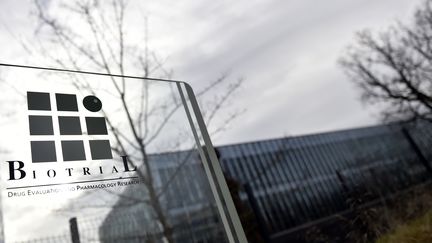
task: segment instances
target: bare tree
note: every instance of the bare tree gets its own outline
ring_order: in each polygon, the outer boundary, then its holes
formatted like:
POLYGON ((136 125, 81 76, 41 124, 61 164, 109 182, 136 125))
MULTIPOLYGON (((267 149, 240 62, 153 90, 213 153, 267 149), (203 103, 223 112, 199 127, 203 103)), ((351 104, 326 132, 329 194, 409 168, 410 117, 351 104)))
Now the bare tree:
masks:
MULTIPOLYGON (((79 70, 93 70, 111 74, 125 75, 129 72, 140 72, 143 78, 152 77, 169 79, 173 74, 172 70, 166 69, 165 61, 148 47, 147 18, 142 18, 144 37, 142 46, 135 44, 128 39, 128 30, 125 19, 128 13, 127 2, 114 0, 109 2, 78 0, 59 7, 63 16, 73 16, 80 20, 79 25, 69 23, 67 18, 62 18, 58 15, 52 15, 42 1, 35 0, 35 14, 39 24, 31 47, 24 43, 24 49, 37 55, 43 54, 48 62, 64 68, 79 70)), ((156 187, 153 173, 149 163, 147 147, 154 142, 176 113, 182 106, 181 100, 173 92, 171 98, 160 104, 150 103, 149 98, 152 87, 152 82, 142 82, 142 87, 130 87, 125 78, 117 78, 111 77, 112 95, 121 102, 121 109, 117 114, 121 115, 126 122, 121 128, 111 119, 110 114, 105 115, 108 126, 116 140, 112 149, 120 155, 127 155, 132 163, 141 168, 137 171, 146 188, 148 197, 144 202, 153 209, 155 217, 162 227, 164 236, 168 242, 173 242, 173 229, 168 221, 161 203, 161 196, 168 185, 161 188, 156 187), (131 107, 130 99, 134 99, 134 107, 131 107), (131 89, 135 90, 133 94, 127 91, 131 89)), ((195 93, 204 106, 206 118, 208 124, 215 119, 216 115, 229 104, 229 100, 240 87, 242 79, 230 81, 225 74, 210 83, 195 93), (205 96, 213 89, 219 89, 220 93, 205 100, 205 96)), ((92 93, 94 91, 90 82, 84 76, 70 74, 69 78, 76 88, 92 93)), ((241 113, 234 111, 218 122, 212 131, 217 133, 225 129, 226 125, 241 113)), ((142 198, 136 203, 143 203, 142 198)), ((171 176, 177 176, 176 172, 171 176)), ((134 203, 135 198, 130 199, 134 203)))
POLYGON ((355 44, 348 49, 346 54, 340 59, 340 63, 349 76, 354 80, 362 92, 362 98, 366 103, 384 105, 382 116, 385 121, 423 119, 431 121, 432 117, 432 0, 424 0, 414 14, 412 23, 406 24, 399 23, 385 31, 378 34, 372 34, 370 30, 359 31, 355 44))

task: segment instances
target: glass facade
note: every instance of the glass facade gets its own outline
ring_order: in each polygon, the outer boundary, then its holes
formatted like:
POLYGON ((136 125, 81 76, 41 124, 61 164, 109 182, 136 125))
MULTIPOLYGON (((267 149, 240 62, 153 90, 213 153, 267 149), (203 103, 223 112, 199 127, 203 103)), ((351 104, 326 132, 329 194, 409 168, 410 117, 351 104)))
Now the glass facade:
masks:
MULTIPOLYGON (((304 136, 290 137, 217 147, 224 174, 228 181, 234 181, 241 189, 230 193, 237 193, 243 204, 251 208, 251 200, 258 206, 252 210, 262 222, 269 234, 277 234, 316 220, 350 209, 348 201, 350 193, 367 191, 371 201, 425 181, 429 175, 426 167, 412 146, 417 146, 431 162, 431 152, 428 148, 432 143, 430 131, 431 125, 423 122, 383 125, 304 136), (403 130, 404 128, 416 144, 411 144, 403 130), (244 190, 244 186, 250 186, 251 192, 244 190)), ((162 184, 171 172, 170 166, 175 164, 173 157, 188 157, 188 166, 182 167, 182 176, 173 181, 173 185, 167 198, 167 205, 179 218, 187 217, 197 224, 207 223, 211 228, 211 221, 207 221, 214 212, 214 207, 206 194, 187 178, 197 177, 194 168, 199 168, 200 161, 197 155, 186 156, 190 151, 152 155, 154 165, 162 184), (184 198, 185 205, 173 204, 179 198, 184 198), (181 191, 177 188, 190 188, 191 190, 181 191), (197 214, 205 218, 196 217, 197 214)), ((200 237, 199 229, 189 229, 188 233, 200 237)), ((215 242, 208 237, 202 242, 215 242)), ((106 230, 102 225, 101 234, 106 230)), ((107 225, 110 217, 106 221, 107 225)))

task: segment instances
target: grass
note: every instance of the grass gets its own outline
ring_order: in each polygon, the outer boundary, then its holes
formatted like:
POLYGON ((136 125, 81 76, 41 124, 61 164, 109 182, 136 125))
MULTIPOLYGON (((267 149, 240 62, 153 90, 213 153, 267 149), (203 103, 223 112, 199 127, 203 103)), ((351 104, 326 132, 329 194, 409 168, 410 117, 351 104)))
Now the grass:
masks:
POLYGON ((336 242, 351 243, 432 243, 432 183, 428 182, 411 188, 411 189, 404 191, 382 200, 379 204, 366 207, 357 207, 368 200, 367 193, 359 193, 352 196, 349 202, 353 210, 352 214, 341 216, 338 220, 334 222, 334 226, 330 227, 324 225, 311 227, 303 236, 304 242, 323 243, 332 243, 336 242), (335 227, 339 229, 334 230, 335 227))
POLYGON ((432 184, 428 182, 424 184, 416 186, 408 190, 386 200, 379 206, 363 209, 359 211, 353 221, 359 221, 361 224, 353 224, 354 227, 348 235, 349 242, 362 243, 370 242, 381 243, 432 243, 432 184))
POLYGON ((397 226, 393 231, 389 233, 384 235, 377 239, 376 243, 428 243, 432 242, 432 210, 430 210, 422 216, 407 223, 397 226))

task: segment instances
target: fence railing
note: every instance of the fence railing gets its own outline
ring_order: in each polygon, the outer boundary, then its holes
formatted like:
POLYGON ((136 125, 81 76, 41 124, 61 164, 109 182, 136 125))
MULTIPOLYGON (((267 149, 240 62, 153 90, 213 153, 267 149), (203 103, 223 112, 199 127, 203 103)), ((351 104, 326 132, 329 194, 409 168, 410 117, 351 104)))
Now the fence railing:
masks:
POLYGON ((250 187, 250 192, 240 192, 242 200, 247 202, 251 198, 256 201, 256 212, 269 233, 274 234, 346 210, 350 208, 349 199, 353 193, 362 193, 366 195, 363 199, 371 201, 424 182, 432 177, 430 166, 432 155, 430 148, 432 144, 432 125, 423 123, 412 124, 380 126, 299 137, 293 137, 220 147, 221 162, 228 177, 236 179, 238 183, 250 187))

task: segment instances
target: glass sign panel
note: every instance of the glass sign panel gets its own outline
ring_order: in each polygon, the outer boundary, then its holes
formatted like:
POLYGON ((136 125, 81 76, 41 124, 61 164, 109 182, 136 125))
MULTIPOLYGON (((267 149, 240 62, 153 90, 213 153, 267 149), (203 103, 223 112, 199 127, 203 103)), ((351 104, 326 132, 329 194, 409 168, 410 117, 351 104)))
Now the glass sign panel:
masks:
POLYGON ((191 88, 183 82, 49 69, 0 64, 1 87, 0 144, 1 198, 4 242, 245 242, 244 234, 206 129, 191 88))

